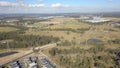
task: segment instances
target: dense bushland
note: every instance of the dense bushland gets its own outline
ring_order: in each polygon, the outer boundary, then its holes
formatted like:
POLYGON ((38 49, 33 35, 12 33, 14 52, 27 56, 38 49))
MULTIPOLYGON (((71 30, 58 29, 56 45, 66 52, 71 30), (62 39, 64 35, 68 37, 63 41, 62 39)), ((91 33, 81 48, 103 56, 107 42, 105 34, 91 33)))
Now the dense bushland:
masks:
POLYGON ((59 65, 65 68, 120 68, 120 48, 113 49, 107 48, 104 47, 106 46, 96 46, 92 47, 88 49, 81 48, 77 47, 75 47, 60 49, 56 47, 57 48, 52 48, 49 52, 50 55, 54 58, 56 57, 57 59, 56 60, 59 65))

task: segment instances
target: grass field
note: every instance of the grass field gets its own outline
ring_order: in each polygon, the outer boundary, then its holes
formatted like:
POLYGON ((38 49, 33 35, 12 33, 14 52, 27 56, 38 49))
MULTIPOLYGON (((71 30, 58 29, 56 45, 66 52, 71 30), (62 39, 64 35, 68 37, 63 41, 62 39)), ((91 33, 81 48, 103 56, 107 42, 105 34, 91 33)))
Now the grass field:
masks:
POLYGON ((51 29, 57 28, 55 29, 60 28, 70 28, 74 29, 81 28, 86 28, 91 26, 85 23, 78 22, 77 20, 71 20, 69 21, 65 21, 60 24, 51 26, 46 27, 48 28, 52 28, 51 29))
POLYGON ((19 30, 19 29, 12 27, 0 27, 0 32, 7 32, 19 30))
MULTIPOLYGON (((105 41, 118 38, 119 40, 120 36, 120 34, 119 36, 120 32, 119 29, 113 27, 105 23, 106 24, 98 25, 93 25, 81 22, 79 22, 76 20, 72 20, 68 21, 64 21, 64 23, 57 24, 50 26, 45 27, 42 29, 52 29, 50 30, 42 30, 38 28, 34 29, 30 29, 26 31, 26 34, 41 35, 53 36, 58 37, 64 40, 70 40, 81 41, 85 41, 87 39, 94 38, 98 38, 104 41, 105 41), (80 33, 69 31, 65 30, 67 31, 59 30, 61 31, 55 30, 53 29, 69 29, 69 28, 74 30, 81 29, 89 28, 91 29, 84 32, 85 33, 80 33), (112 30, 114 31, 109 31, 112 30)), ((42 25, 41 23, 37 23, 33 25, 39 26, 42 25)))

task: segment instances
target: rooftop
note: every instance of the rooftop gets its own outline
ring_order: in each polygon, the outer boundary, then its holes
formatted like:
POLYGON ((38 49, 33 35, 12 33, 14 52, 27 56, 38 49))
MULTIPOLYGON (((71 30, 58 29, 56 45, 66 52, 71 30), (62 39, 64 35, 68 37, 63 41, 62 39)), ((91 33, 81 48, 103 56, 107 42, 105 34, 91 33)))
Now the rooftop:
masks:
POLYGON ((111 21, 109 20, 104 18, 98 17, 93 17, 86 20, 88 22, 97 23, 111 21))

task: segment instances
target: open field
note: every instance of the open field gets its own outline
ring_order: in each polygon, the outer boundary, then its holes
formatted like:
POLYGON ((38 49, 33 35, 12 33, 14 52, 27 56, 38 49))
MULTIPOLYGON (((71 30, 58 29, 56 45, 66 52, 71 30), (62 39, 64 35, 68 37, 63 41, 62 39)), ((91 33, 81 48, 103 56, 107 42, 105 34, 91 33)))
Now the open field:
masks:
POLYGON ((73 19, 65 18, 55 18, 48 20, 39 22, 33 23, 35 24, 28 25, 26 26, 37 27, 42 27, 47 26, 51 24, 59 24, 65 22, 63 21, 68 21, 73 19))
POLYGON ((17 28, 11 27, 0 27, 0 32, 7 32, 19 30, 17 28))
MULTIPOLYGON (((35 35, 39 35, 43 36, 41 35, 53 36, 58 37, 64 40, 73 40, 77 41, 77 40, 82 42, 86 40, 87 39, 93 38, 97 38, 102 40, 105 41, 113 39, 117 39, 115 38, 119 39, 120 37, 120 32, 118 28, 114 28, 113 26, 108 25, 109 23, 107 25, 107 23, 99 25, 95 25, 89 24, 82 22, 78 22, 78 21, 74 19, 75 20, 68 21, 64 21, 64 23, 57 24, 50 26, 44 27, 43 30, 38 28, 34 29, 30 29, 26 31, 27 36, 28 35, 32 35, 30 34, 35 35), (76 32, 72 30, 74 30, 79 30, 76 32), (84 30, 87 29, 89 30, 84 30)), ((39 26, 38 24, 37 26, 39 26)))

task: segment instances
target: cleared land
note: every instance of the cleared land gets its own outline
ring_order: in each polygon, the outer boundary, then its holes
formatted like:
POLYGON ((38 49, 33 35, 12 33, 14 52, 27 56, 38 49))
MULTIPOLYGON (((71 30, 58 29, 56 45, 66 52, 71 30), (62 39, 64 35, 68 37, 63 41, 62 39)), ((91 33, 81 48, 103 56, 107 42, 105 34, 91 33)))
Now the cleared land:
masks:
POLYGON ((11 27, 0 27, 0 32, 7 32, 19 30, 17 28, 11 27))
MULTIPOLYGON (((77 20, 74 19, 70 21, 64 21, 64 23, 57 24, 50 26, 50 25, 45 27, 41 29, 38 28, 34 29, 30 29, 26 31, 26 34, 29 35, 29 34, 32 35, 30 34, 35 35, 42 35, 53 36, 58 37, 64 40, 69 40, 82 41, 82 42, 86 40, 87 39, 93 38, 97 38, 102 40, 105 41, 113 39, 117 39, 115 38, 119 39, 120 37, 120 32, 118 28, 114 28, 113 26, 107 25, 110 23, 107 23, 99 25, 95 25, 89 24, 82 22, 77 21, 77 20)), ((40 25, 42 24, 38 25, 36 26, 42 26, 40 25)))

